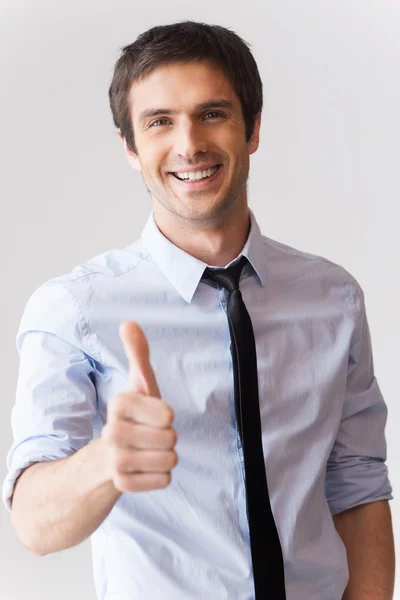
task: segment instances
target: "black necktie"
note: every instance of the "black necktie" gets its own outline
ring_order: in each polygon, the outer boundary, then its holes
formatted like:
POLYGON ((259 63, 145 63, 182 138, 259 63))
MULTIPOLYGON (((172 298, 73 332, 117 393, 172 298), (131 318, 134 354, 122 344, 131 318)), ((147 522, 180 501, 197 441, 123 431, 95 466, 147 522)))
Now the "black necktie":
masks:
POLYGON ((234 391, 236 416, 244 457, 246 496, 256 600, 286 600, 283 559, 280 541, 271 508, 268 491, 262 444, 258 388, 256 348, 251 319, 242 298, 239 282, 242 269, 248 260, 243 255, 239 262, 228 268, 214 269, 206 268, 202 279, 206 284, 208 279, 216 282, 227 290, 227 313, 231 342, 231 348, 234 377, 234 391))

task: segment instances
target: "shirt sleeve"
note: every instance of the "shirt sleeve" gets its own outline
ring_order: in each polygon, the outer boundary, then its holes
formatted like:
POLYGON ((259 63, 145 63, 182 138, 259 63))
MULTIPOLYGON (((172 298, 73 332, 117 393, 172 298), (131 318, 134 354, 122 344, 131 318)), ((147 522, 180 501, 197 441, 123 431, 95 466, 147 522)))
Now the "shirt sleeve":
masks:
POLYGON ((327 463, 325 487, 325 492, 331 514, 335 514, 364 503, 393 498, 386 462, 386 448, 385 429, 388 411, 375 376, 374 371, 370 332, 365 309, 364 294, 356 281, 355 289, 359 291, 356 304, 359 308, 358 330, 355 341, 350 349, 344 405, 339 429, 327 463))
POLYGON ((92 420, 97 410, 94 372, 94 361, 89 352, 90 338, 84 318, 76 299, 65 285, 42 284, 30 297, 24 311, 16 339, 16 343, 20 358, 15 403, 11 412, 11 424, 13 435, 13 442, 7 456, 7 474, 3 484, 2 497, 7 510, 11 513, 11 501, 16 479, 26 467, 36 462, 55 460, 69 456, 93 439, 92 420))

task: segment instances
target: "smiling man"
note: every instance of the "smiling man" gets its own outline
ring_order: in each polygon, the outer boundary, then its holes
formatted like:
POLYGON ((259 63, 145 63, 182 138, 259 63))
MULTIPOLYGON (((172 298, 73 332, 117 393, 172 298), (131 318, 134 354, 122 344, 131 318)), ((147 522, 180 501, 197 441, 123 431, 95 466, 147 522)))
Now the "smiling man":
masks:
POLYGON ((184 22, 150 29, 123 50, 115 68, 109 94, 113 118, 130 164, 141 172, 153 206, 140 238, 125 248, 109 250, 39 287, 28 300, 16 340, 21 357, 16 404, 13 411, 14 446, 10 449, 3 498, 23 545, 38 556, 68 548, 91 536, 97 596, 103 600, 268 600, 388 600, 393 597, 394 553, 389 500, 393 497, 386 466, 385 428, 387 408, 374 375, 371 344, 363 292, 353 275, 331 261, 290 247, 263 235, 246 197, 250 155, 258 149, 263 90, 256 63, 246 43, 233 32, 219 26, 184 22))
MULTIPOLYGON (((261 87, 254 96, 253 113, 246 124, 240 99, 227 74, 208 60, 198 58, 185 62, 175 62, 159 65, 143 78, 133 82, 126 99, 131 109, 132 134, 119 133, 124 142, 129 162, 141 172, 152 197, 155 221, 165 237, 190 254, 207 263, 224 266, 238 255, 247 237, 249 226, 246 186, 249 169, 249 156, 257 150, 261 113, 261 87)), ((119 106, 115 106, 114 113, 118 113, 119 106)), ((116 76, 115 89, 119 82, 116 76)))

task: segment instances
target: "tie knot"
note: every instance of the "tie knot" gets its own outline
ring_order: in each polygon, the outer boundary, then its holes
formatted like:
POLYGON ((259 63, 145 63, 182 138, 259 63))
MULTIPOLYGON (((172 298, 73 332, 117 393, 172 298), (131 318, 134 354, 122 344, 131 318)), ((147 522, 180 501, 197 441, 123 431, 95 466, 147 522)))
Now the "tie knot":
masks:
POLYGON ((239 289, 239 283, 242 270, 247 261, 247 257, 243 256, 236 264, 229 267, 228 268, 212 269, 208 267, 205 270, 203 275, 202 280, 207 279, 214 281, 222 286, 230 292, 236 289, 239 289))

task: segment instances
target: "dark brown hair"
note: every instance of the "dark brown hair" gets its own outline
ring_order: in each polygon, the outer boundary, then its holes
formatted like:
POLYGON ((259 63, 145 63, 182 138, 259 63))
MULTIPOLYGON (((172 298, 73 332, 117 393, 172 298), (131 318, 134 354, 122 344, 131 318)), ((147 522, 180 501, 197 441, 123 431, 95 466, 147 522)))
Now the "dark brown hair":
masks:
POLYGON ((234 32, 221 26, 189 21, 166 25, 156 26, 139 35, 135 42, 122 48, 122 53, 115 65, 113 77, 109 90, 109 99, 114 123, 132 151, 136 152, 128 98, 132 83, 144 77, 156 68, 172 62, 185 62, 197 60, 207 60, 215 66, 220 68, 228 77, 240 100, 246 129, 246 140, 249 141, 254 129, 256 115, 261 112, 263 100, 262 84, 256 63, 247 43, 234 32))

